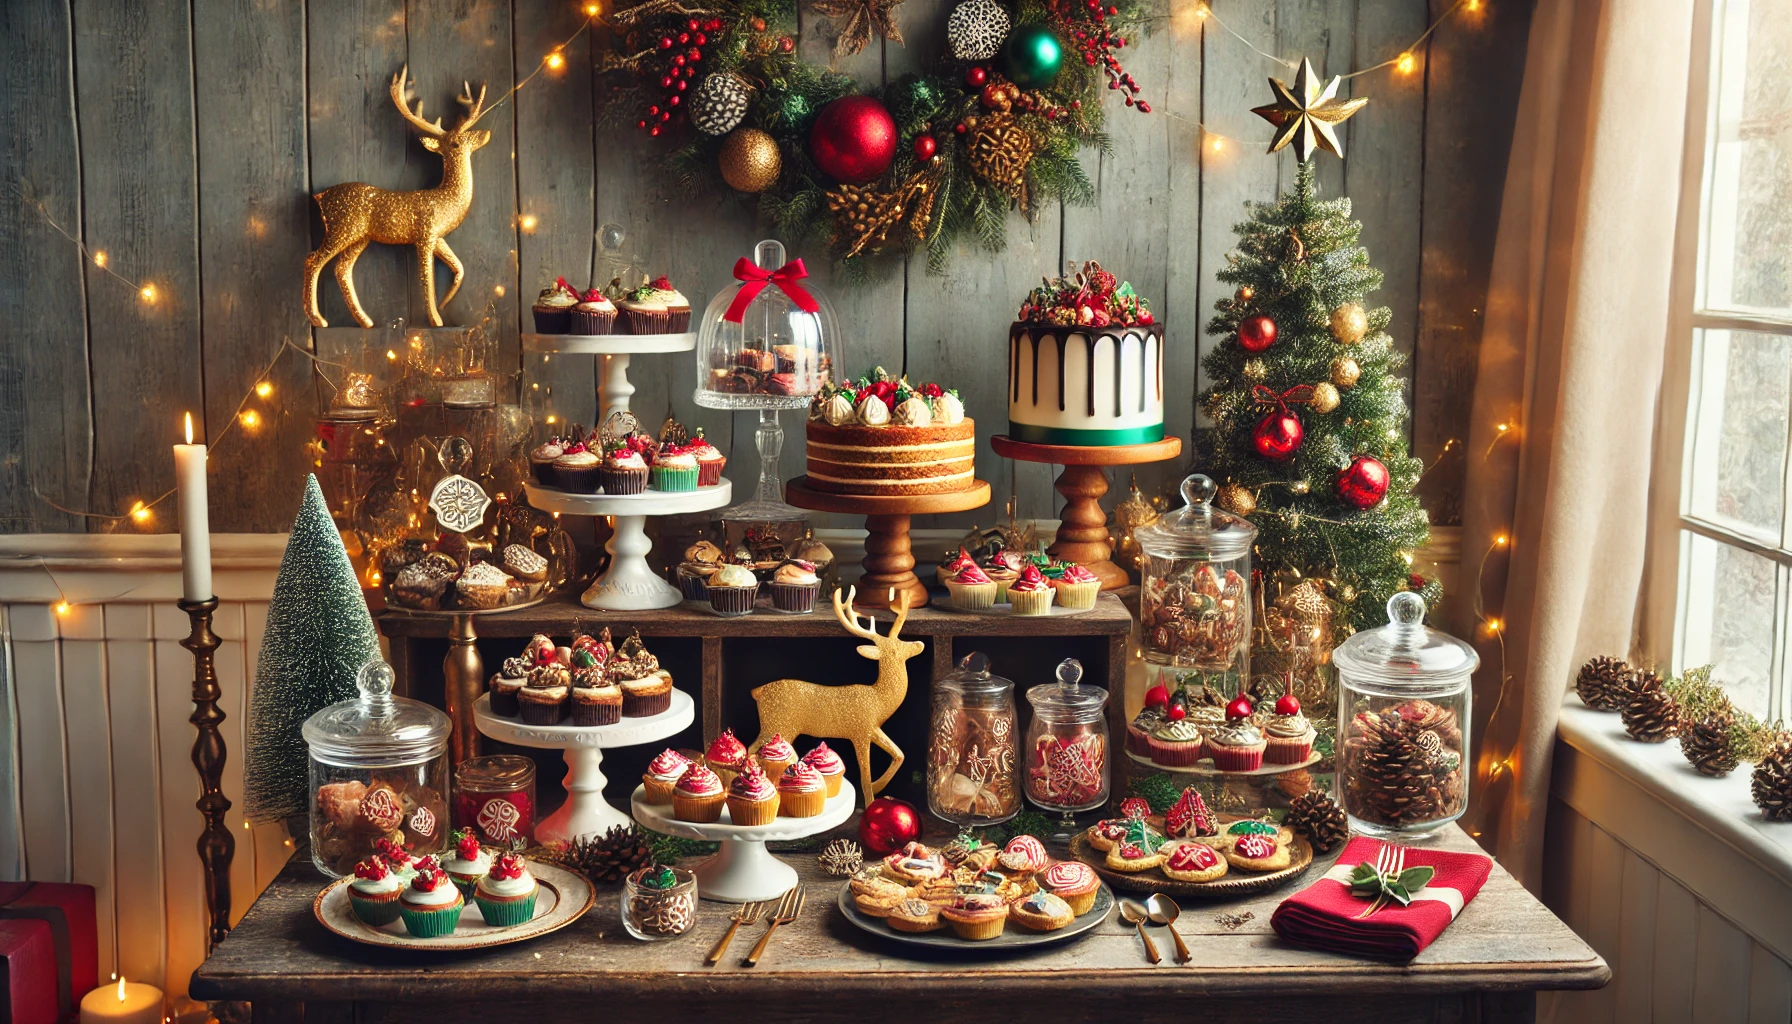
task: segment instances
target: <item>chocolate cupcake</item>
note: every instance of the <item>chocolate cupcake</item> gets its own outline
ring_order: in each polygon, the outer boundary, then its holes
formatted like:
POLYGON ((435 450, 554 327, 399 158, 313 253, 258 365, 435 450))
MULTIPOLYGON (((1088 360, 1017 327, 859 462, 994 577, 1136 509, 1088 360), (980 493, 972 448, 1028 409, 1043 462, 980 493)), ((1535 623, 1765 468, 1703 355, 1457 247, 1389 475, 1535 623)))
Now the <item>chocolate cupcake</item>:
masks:
POLYGON ((528 662, 525 655, 505 659, 500 670, 492 676, 489 683, 490 707, 493 714, 505 717, 516 717, 519 712, 518 695, 526 684, 528 673, 528 662))
POLYGON ((537 483, 554 488, 558 486, 553 470, 553 464, 565 451, 567 443, 564 439, 554 436, 531 450, 529 460, 533 477, 537 483))
POLYGON ((533 307, 533 314, 537 334, 566 334, 570 331, 572 309, 579 303, 579 294, 560 276, 554 284, 541 291, 533 307))
POLYGON ((706 594, 714 611, 719 615, 730 617, 748 614, 753 610, 758 588, 758 580, 751 570, 739 565, 727 565, 712 576, 706 589, 706 594))
POLYGON ((642 285, 615 302, 621 314, 621 321, 631 334, 648 335, 669 333, 670 314, 666 303, 658 297, 659 293, 650 285, 642 285))
POLYGON ((616 306, 597 288, 592 288, 581 295, 579 301, 573 308, 571 314, 571 333, 579 335, 604 335, 612 333, 617 314, 616 306))
POLYGON ((650 472, 648 464, 641 451, 627 441, 615 441, 605 444, 605 454, 601 464, 599 478, 604 494, 625 495, 640 494, 646 490, 650 472))
POLYGON ((621 716, 626 717, 644 717, 664 713, 671 706, 672 676, 660 666, 656 657, 647 651, 637 630, 618 647, 609 664, 609 679, 621 689, 621 716))
POLYGON ((557 488, 573 493, 594 494, 599 491, 601 484, 601 461, 598 456, 588 450, 584 444, 575 442, 567 447, 553 465, 553 472, 557 488))
POLYGON ((623 703, 623 691, 611 681, 600 678, 594 686, 572 686, 570 701, 570 724, 577 726, 597 726, 614 724, 620 720, 623 703))
POLYGON ((655 297, 667 308, 667 325, 666 330, 670 333, 682 333, 688 330, 692 309, 689 300, 671 284, 667 276, 661 275, 649 284, 655 297))
POLYGON ((722 566, 722 552, 716 545, 706 540, 701 540, 687 548, 675 574, 678 585, 686 600, 707 601, 707 586, 709 581, 722 566))
POLYGON ((808 613, 813 610, 820 588, 820 580, 815 571, 813 563, 793 559, 783 562, 772 574, 771 581, 767 584, 774 608, 780 611, 795 613, 808 613))
POLYGON ((567 666, 556 661, 551 664, 532 666, 528 682, 518 695, 519 705, 519 720, 525 724, 547 726, 559 724, 564 716, 570 688, 570 672, 567 666))

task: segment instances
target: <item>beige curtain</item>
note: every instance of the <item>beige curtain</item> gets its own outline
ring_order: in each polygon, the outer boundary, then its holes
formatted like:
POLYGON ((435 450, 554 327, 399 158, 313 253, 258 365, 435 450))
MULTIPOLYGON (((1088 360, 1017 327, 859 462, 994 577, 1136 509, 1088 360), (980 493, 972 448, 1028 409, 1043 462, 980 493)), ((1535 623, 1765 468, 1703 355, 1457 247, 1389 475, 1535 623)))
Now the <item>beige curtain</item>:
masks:
POLYGON ((1593 654, 1630 651, 1643 568, 1656 392, 1661 378, 1684 127, 1692 6, 1691 0, 1542 0, 1535 11, 1492 271, 1468 451, 1461 596, 1453 605, 1454 629, 1475 641, 1484 661, 1474 689, 1479 732, 1468 828, 1533 892, 1540 888, 1542 837, 1558 708, 1579 662, 1593 654), (1478 577, 1481 617, 1472 607, 1478 577))

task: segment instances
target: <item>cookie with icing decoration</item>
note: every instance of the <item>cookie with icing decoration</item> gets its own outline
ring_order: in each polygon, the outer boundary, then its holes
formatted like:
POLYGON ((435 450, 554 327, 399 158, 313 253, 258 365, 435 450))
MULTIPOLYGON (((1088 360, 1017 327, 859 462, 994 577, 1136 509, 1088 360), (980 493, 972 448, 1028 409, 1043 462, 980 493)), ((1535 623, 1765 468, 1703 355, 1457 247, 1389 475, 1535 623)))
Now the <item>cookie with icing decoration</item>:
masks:
POLYGON ((1212 882, 1228 873, 1228 862, 1214 848, 1203 843, 1187 841, 1178 843, 1171 847, 1161 870, 1169 878, 1180 881, 1193 882, 1212 882))
POLYGON ((1273 871, 1288 867, 1291 861, 1291 855, 1288 846, 1279 844, 1271 837, 1258 834, 1248 834, 1236 838, 1225 852, 1225 858, 1232 866, 1251 871, 1273 871))

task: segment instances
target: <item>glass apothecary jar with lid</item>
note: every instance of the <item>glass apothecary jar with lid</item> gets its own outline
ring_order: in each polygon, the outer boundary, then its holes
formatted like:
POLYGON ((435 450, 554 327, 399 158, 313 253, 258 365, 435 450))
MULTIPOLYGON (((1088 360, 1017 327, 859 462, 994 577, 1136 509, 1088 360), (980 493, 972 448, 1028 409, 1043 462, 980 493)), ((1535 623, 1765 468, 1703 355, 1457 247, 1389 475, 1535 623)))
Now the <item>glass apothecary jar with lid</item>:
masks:
POLYGON ((382 840, 407 848, 412 855, 437 854, 447 848, 450 823, 447 751, 452 722, 445 713, 424 703, 393 695, 394 675, 392 668, 377 657, 363 666, 358 675, 359 696, 327 707, 314 714, 301 726, 309 757, 309 818, 312 859, 317 869, 334 878, 352 874, 356 863, 374 853, 382 840))
POLYGON ((1140 615, 1144 659, 1153 669, 1153 682, 1163 679, 1170 689, 1211 687, 1226 696, 1236 696, 1249 676, 1249 639, 1251 631, 1250 570, 1251 548, 1258 531, 1251 523, 1213 506, 1216 487, 1210 478, 1197 474, 1185 478, 1180 489, 1186 505, 1135 531, 1143 558, 1140 615))
POLYGON ((1103 805, 1107 801, 1110 781, 1109 730, 1104 710, 1110 695, 1105 688, 1082 683, 1083 667, 1077 659, 1064 659, 1056 670, 1057 682, 1031 687, 1025 693, 1033 711, 1025 746, 1026 796, 1041 808, 1069 815, 1103 805))
POLYGON ((1425 626, 1426 603, 1418 593, 1400 592, 1389 598, 1387 626, 1356 633, 1333 651, 1332 660, 1338 674, 1339 708, 1337 782, 1339 801, 1355 830, 1374 835, 1412 837, 1433 831, 1461 817, 1467 805, 1471 766, 1469 740, 1471 677, 1480 660, 1468 643, 1425 626))
POLYGON ((955 671, 932 683, 932 707, 927 774, 928 805, 933 815, 962 826, 983 826, 1010 820, 1021 810, 1018 776, 1019 733, 1013 681, 990 672, 988 658, 978 651, 961 658, 955 671))

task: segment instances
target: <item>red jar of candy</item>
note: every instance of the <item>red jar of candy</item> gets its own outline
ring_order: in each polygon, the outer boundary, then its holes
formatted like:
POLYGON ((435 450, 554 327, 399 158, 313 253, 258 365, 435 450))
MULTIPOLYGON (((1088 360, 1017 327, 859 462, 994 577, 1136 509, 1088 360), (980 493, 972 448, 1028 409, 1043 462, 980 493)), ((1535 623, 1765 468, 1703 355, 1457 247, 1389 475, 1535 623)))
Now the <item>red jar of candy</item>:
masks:
POLYGON ((1096 807, 1107 801, 1109 789, 1108 728, 1103 710, 1109 695, 1104 688, 1081 684, 1082 665, 1074 659, 1065 659, 1057 669, 1058 682, 1034 687, 1025 693, 1034 710, 1026 744, 1026 796, 1039 807, 1068 814, 1096 807))
POLYGON ((536 821, 536 772, 534 762, 525 757, 513 755, 492 755, 469 758, 456 767, 454 779, 454 826, 474 830, 482 845, 501 850, 521 851, 534 844, 533 833, 536 821))

